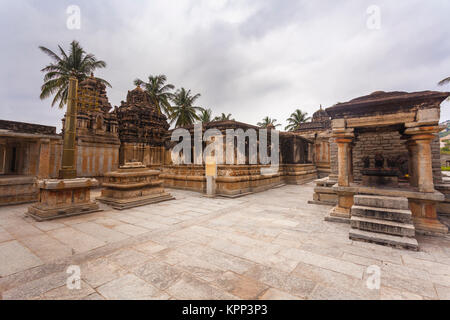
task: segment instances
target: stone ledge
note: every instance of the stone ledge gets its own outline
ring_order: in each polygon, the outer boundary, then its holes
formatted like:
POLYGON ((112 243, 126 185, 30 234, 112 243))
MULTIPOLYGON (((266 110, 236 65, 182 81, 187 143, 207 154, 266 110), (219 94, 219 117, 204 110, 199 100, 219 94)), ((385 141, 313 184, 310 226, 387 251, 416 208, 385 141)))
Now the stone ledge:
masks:
POLYGON ((362 241, 372 243, 400 248, 408 249, 418 251, 419 247, 417 240, 413 238, 405 237, 394 236, 390 235, 371 232, 354 229, 352 229, 349 234, 349 239, 358 241, 362 241))
POLYGON ((76 178, 74 179, 46 179, 38 181, 38 187, 42 189, 53 190, 71 189, 80 188, 90 188, 98 186, 98 181, 93 178, 76 178))
POLYGON ((164 193, 160 194, 146 196, 127 199, 118 199, 106 197, 97 197, 96 200, 106 204, 118 210, 122 210, 135 207, 140 206, 172 200, 176 198, 168 193, 164 193))

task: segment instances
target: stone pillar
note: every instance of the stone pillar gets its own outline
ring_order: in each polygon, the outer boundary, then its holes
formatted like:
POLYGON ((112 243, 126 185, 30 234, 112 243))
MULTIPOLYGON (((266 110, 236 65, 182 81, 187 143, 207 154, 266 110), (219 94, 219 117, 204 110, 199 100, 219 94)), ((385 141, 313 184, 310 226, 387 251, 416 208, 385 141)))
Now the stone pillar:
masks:
POLYGON ((418 146, 417 159, 417 163, 418 183, 419 191, 424 192, 433 192, 435 191, 434 187, 432 171, 431 146, 430 144, 434 137, 432 136, 431 138, 427 137, 422 139, 417 139, 416 142, 418 146))
POLYGON ((353 128, 349 129, 345 128, 345 119, 333 120, 333 132, 332 137, 334 138, 337 145, 337 154, 338 180, 337 186, 333 187, 333 189, 336 193, 338 197, 338 205, 330 210, 330 215, 325 218, 326 221, 348 222, 351 215, 351 208, 353 204, 353 197, 354 193, 350 189, 350 185, 353 181, 352 149, 352 144, 354 136, 353 128))
POLYGON ((50 176, 50 140, 48 139, 42 139, 40 142, 39 155, 38 153, 39 164, 37 176, 40 179, 49 178, 50 176))
POLYGON ((409 178, 409 182, 412 187, 416 187, 418 186, 417 173, 417 145, 415 141, 411 140, 407 141, 407 146, 409 155, 408 164, 409 178))
POLYGON ((337 137, 336 142, 338 146, 338 186, 348 187, 353 180, 352 163, 352 149, 351 145, 352 141, 352 137, 337 137))
POLYGON ((410 160, 412 160, 410 166, 410 171, 414 176, 412 181, 414 186, 416 186, 420 192, 435 192, 433 180, 432 160, 431 143, 435 137, 434 133, 439 131, 439 126, 419 126, 415 127, 411 127, 405 130, 405 134, 409 135, 410 142, 407 143, 410 151, 410 160))
POLYGON ((409 203, 411 210, 416 231, 420 233, 431 234, 435 235, 442 234, 447 234, 448 228, 438 220, 436 208, 438 203, 444 200, 444 196, 436 191, 434 187, 433 177, 431 144, 435 137, 433 133, 440 132, 439 124, 431 125, 432 124, 420 125, 420 123, 414 123, 408 125, 404 133, 410 136, 408 144, 410 148, 410 159, 412 163, 409 170, 415 174, 411 184, 418 188, 418 191, 426 194, 422 199, 409 199, 409 203))

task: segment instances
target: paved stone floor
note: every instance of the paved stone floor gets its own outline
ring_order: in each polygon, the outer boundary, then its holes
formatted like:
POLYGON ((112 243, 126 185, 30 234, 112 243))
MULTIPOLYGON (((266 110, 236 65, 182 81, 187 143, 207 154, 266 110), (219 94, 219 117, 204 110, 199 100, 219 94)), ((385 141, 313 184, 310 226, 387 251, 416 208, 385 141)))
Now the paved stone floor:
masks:
POLYGON ((192 192, 169 190, 177 199, 172 201, 121 211, 112 210, 105 206, 103 212, 47 222, 36 222, 24 215, 27 205, 0 207, 0 293, 3 299, 450 299, 450 238, 418 237, 420 252, 407 251, 348 240, 349 225, 325 222, 324 217, 330 207, 306 204, 313 194, 313 183, 300 186, 287 186, 237 199, 209 199, 192 192), (72 265, 80 266, 82 288, 69 290, 66 284, 68 277, 67 268, 72 265), (381 268, 380 290, 367 288, 368 277, 373 275, 368 267, 375 265, 381 268))

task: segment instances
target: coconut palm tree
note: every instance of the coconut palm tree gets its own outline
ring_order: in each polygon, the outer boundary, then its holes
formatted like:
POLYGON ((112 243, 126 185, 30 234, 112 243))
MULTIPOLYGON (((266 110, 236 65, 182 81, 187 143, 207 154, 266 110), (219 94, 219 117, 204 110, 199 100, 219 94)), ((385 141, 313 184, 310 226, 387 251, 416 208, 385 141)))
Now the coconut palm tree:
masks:
MULTIPOLYGON (((44 79, 44 83, 41 87, 40 99, 45 99, 53 95, 52 107, 59 102, 59 108, 63 108, 67 100, 69 77, 73 76, 77 78, 79 82, 92 74, 96 69, 106 67, 106 63, 101 60, 97 60, 93 54, 84 52, 85 51, 76 40, 71 42, 68 53, 58 44, 59 55, 53 51, 43 46, 39 46, 39 49, 49 56, 53 61, 40 71, 45 72, 44 79)), ((109 87, 112 86, 105 80, 100 78, 96 78, 109 87)))
POLYGON ((282 125, 280 124, 276 124, 277 120, 275 119, 271 119, 270 117, 266 116, 267 117, 263 118, 262 122, 258 122, 257 125, 258 126, 262 128, 268 128, 270 126, 276 127, 282 125))
POLYGON ((231 121, 229 120, 234 121, 235 119, 230 117, 232 117, 232 114, 230 113, 226 115, 227 114, 223 113, 219 116, 217 116, 212 120, 215 121, 231 121))
POLYGON ((139 79, 134 80, 134 84, 137 86, 144 86, 144 88, 150 97, 150 99, 160 114, 163 110, 163 112, 170 116, 171 110, 170 100, 173 94, 171 91, 175 88, 173 84, 166 84, 167 78, 165 75, 160 75, 154 76, 150 75, 148 78, 148 82, 145 82, 139 79))
POLYGON ((300 109, 296 109, 287 120, 289 124, 285 127, 286 132, 287 131, 294 131, 299 127, 301 123, 307 122, 310 118, 311 117, 307 117, 307 113, 306 112, 302 112, 300 109))
POLYGON ((174 104, 172 107, 172 111, 170 115, 171 124, 175 122, 175 127, 190 125, 194 123, 195 121, 200 119, 196 111, 202 111, 202 107, 194 106, 195 101, 200 97, 200 94, 191 95, 191 90, 187 90, 184 88, 180 88, 182 89, 178 89, 171 99, 174 104))
POLYGON ((202 108, 200 112, 199 119, 202 123, 207 123, 213 121, 211 120, 212 114, 212 110, 210 109, 206 109, 202 108))

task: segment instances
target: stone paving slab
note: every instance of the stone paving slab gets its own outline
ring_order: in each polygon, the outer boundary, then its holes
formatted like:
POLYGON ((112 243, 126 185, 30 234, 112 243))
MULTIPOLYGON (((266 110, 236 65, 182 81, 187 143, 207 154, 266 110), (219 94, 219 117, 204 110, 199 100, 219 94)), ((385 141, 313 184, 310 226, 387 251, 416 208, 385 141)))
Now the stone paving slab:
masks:
POLYGON ((24 216, 27 205, 0 208, 0 298, 6 299, 284 299, 450 299, 450 238, 418 236, 419 252, 407 251, 369 243, 355 242, 348 238, 349 225, 325 222, 329 208, 306 203, 312 198, 314 183, 296 186, 290 185, 236 199, 211 199, 189 191, 169 190, 177 199, 170 202, 149 205, 118 212, 102 205, 106 211, 48 222, 37 222, 24 216), (66 282, 69 275, 65 271, 69 265, 79 265, 81 273, 81 290, 67 289, 66 282), (371 273, 368 267, 378 267, 381 275, 380 288, 371 290, 367 285, 371 273))
POLYGON ((17 241, 8 241, 0 244, 0 277, 4 277, 23 270, 40 265, 43 262, 27 248, 22 245, 17 241))

